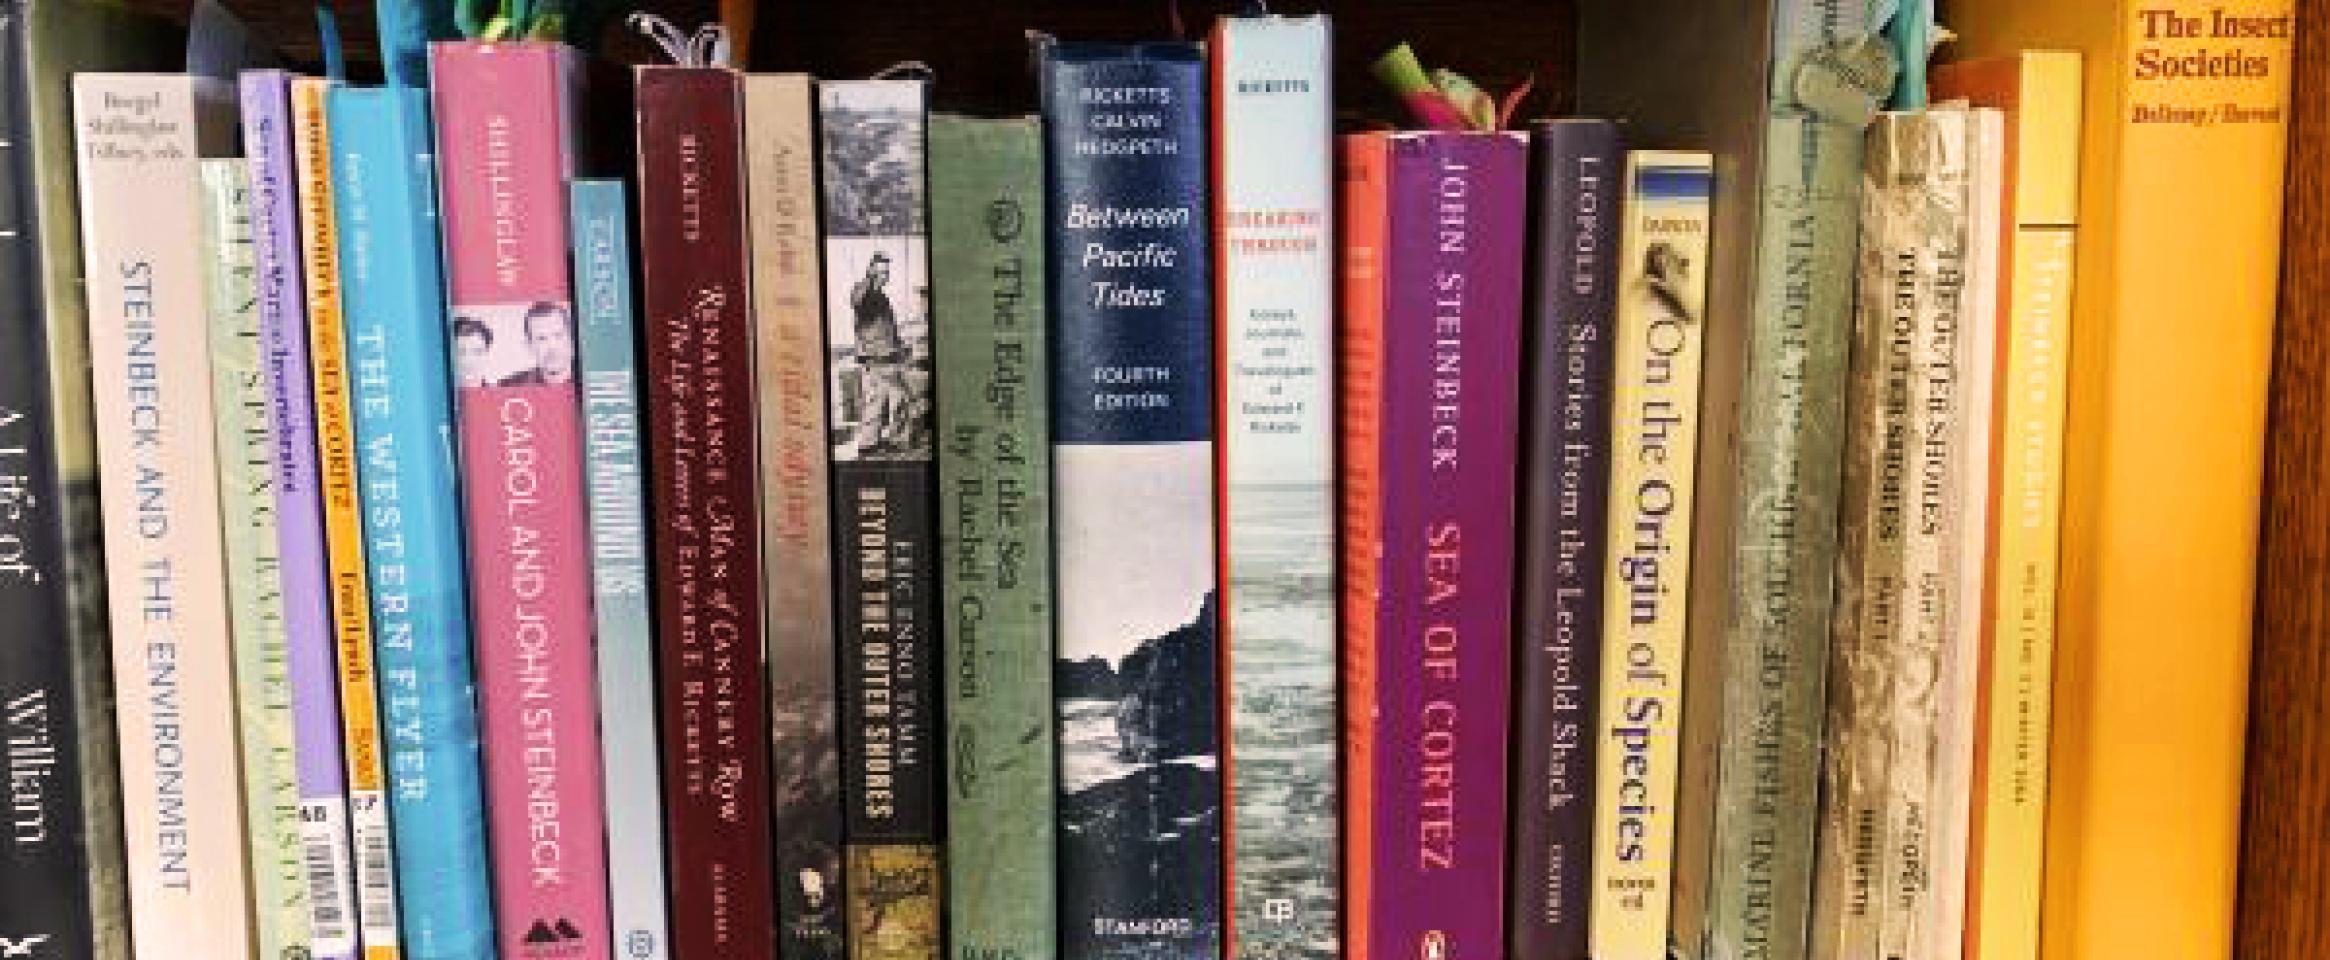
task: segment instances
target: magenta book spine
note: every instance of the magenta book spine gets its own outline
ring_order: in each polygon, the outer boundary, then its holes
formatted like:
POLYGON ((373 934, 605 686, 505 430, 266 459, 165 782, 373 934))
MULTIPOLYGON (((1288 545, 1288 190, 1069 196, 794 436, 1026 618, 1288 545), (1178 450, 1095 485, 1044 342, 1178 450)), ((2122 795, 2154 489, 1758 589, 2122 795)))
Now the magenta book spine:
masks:
POLYGON ((609 929, 599 742, 596 728, 590 567, 575 361, 566 182, 571 172, 575 57, 558 43, 437 43, 432 52, 448 292, 471 572, 497 935, 507 960, 610 960, 614 955, 609 929))

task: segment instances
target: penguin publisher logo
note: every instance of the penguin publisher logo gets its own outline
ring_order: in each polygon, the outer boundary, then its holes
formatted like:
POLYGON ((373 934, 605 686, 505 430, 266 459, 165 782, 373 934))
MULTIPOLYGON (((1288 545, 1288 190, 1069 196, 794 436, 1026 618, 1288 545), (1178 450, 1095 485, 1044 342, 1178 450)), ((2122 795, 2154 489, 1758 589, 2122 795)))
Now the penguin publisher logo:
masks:
POLYGON ((1447 934, 1443 931, 1433 930, 1425 933, 1419 943, 1418 960, 1448 960, 1449 955, 1447 934))

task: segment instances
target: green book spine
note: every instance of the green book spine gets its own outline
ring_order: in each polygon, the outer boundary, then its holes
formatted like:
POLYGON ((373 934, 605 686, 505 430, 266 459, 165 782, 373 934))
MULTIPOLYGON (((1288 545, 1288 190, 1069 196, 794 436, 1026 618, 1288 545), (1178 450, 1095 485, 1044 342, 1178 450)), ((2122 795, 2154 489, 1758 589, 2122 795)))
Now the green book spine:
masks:
MULTIPOLYGON (((1721 667, 1714 818, 1707 876, 1705 960, 1804 960, 1812 891, 1814 812, 1817 806, 1853 299, 1863 128, 1891 85, 1892 65, 1863 4, 1849 0, 1787 0, 1774 10, 1771 100, 1764 141, 1752 312, 1737 410, 1731 609, 1721 667)), ((1700 955, 1686 938, 1684 956, 1700 955)))
POLYGON ((1056 954, 1052 878, 1055 863, 1052 591, 1043 182, 1040 127, 1034 118, 986 120, 941 116, 929 125, 931 203, 938 421, 948 778, 948 921, 954 960, 1048 960, 1056 954))
POLYGON ((206 280, 224 540, 230 608, 237 720, 241 736, 255 924, 260 960, 298 960, 309 955, 309 925, 283 599, 274 497, 269 392, 263 367, 256 288, 256 261, 248 203, 248 169, 243 159, 204 160, 202 178, 208 274, 206 280))

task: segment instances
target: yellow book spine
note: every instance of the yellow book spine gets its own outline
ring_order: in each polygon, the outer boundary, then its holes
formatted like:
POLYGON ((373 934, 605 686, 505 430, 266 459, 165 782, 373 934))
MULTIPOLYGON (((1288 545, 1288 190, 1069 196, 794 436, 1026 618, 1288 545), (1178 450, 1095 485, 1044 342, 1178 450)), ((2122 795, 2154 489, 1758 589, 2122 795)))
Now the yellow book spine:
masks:
POLYGON ((1626 221, 1622 237, 1613 398, 1610 555, 1616 558, 1605 581, 1606 625, 1596 801, 1593 892, 1588 933, 1596 960, 1664 960, 1668 938, 1685 637, 1702 351, 1705 332, 1705 280, 1710 245, 1712 164, 1705 153, 1643 151, 1628 156, 1626 221))
POLYGON ((2079 249, 2070 339, 2060 586, 2041 922, 2042 956, 2054 960, 2142 957, 2225 958, 2231 950, 2265 401, 2270 370, 2292 39, 2297 26, 2292 0, 1959 0, 1951 15, 1967 55, 1994 55, 2031 47, 2067 47, 2087 54, 2079 249))
POLYGON ((358 905, 364 960, 396 960, 399 952, 389 817, 372 645, 372 629, 357 471, 357 452, 340 291, 325 99, 332 82, 315 78, 295 79, 292 92, 293 145, 300 186, 302 261, 305 280, 325 537, 349 794, 351 833, 357 863, 358 905))
POLYGON ((1990 567, 1981 773, 1977 791, 1969 931, 1973 960, 2032 960, 2037 957, 2052 697, 2069 336, 2076 243, 2081 58, 2075 52, 2048 50, 2018 57, 2014 116, 2016 155, 2003 356, 1997 401, 1993 546, 1990 567))

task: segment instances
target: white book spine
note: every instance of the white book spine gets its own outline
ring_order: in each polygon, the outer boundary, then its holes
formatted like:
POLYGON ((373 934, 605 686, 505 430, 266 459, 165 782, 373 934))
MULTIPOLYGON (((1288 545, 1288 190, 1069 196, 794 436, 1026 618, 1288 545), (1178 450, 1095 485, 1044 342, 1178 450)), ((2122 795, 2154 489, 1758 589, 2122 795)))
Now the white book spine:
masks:
POLYGON ((1338 947, 1336 642, 1334 426, 1332 76, 1330 24, 1327 17, 1225 17, 1216 42, 1219 339, 1225 360, 1221 372, 1224 627, 1231 832, 1228 887, 1233 957, 1329 960, 1338 947))
POLYGON ((232 675, 204 286, 195 79, 180 75, 83 74, 74 78, 73 95, 108 577, 134 954, 176 960, 249 960, 253 938, 232 675))

